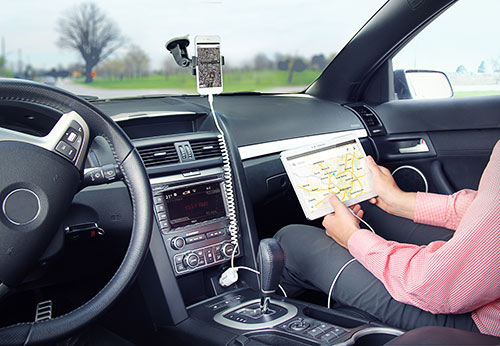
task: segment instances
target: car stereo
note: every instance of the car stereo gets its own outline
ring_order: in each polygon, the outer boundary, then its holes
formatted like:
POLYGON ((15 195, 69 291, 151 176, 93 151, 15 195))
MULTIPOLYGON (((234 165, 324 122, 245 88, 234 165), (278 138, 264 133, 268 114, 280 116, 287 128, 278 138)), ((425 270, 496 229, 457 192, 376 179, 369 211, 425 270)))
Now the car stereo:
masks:
MULTIPOLYGON (((235 244, 231 240, 229 229, 228 203, 222 173, 214 176, 200 180, 186 182, 180 181, 169 183, 155 183, 156 178, 152 180, 152 185, 156 218, 176 276, 184 274, 229 261, 235 249, 235 244)), ((239 255, 238 246, 235 256, 239 255)))

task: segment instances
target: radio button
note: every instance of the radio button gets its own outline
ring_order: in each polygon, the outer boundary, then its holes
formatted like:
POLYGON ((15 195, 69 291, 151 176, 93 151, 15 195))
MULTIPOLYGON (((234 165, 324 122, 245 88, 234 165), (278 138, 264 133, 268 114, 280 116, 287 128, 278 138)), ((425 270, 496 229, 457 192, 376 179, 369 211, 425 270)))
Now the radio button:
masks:
POLYGON ((167 216, 165 212, 160 212, 159 214, 158 212, 158 217, 160 221, 166 220, 167 218, 167 216))
POLYGON ((221 251, 222 255, 226 257, 226 258, 230 258, 232 256, 235 246, 231 243, 226 243, 222 245, 221 251))
POLYGON ((164 212, 165 210, 165 206, 162 204, 157 204, 156 206, 155 204, 155 208, 158 213, 160 212, 164 212))
POLYGON ((168 220, 162 220, 164 221, 160 221, 160 228, 163 229, 168 228, 169 226, 168 220))
POLYGON ((171 247, 175 250, 179 250, 183 248, 185 244, 185 242, 183 238, 181 237, 176 237, 171 240, 171 247))
POLYGON ((191 268, 193 269, 197 267, 200 261, 200 260, 197 254, 193 253, 188 253, 190 254, 185 255, 183 259, 183 262, 186 267, 191 268))
POLYGON ((206 238, 205 234, 200 234, 196 235, 193 236, 185 238, 186 244, 189 244, 200 241, 205 240, 206 238))
POLYGON ((163 202, 163 200, 161 196, 155 196, 154 199, 154 203, 157 204, 162 204, 163 202))

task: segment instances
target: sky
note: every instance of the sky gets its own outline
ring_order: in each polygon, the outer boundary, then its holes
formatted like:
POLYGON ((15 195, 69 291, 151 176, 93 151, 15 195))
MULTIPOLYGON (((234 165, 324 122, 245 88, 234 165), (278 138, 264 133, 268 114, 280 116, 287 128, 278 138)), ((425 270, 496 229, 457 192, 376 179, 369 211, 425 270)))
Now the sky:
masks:
MULTIPOLYGON (((385 1, 381 0, 327 1, 311 0, 307 1, 291 0, 274 1, 264 0, 191 0, 175 1, 143 0, 139 1, 115 0, 98 0, 97 4, 119 27, 130 43, 137 44, 149 54, 154 67, 158 67, 168 54, 164 47, 165 42, 174 37, 189 34, 191 38, 190 53, 193 54, 194 36, 198 34, 216 34, 222 37, 221 50, 228 63, 235 65, 250 60, 259 52, 266 53, 271 59, 277 51, 283 54, 300 54, 308 56, 319 53, 330 54, 341 49, 355 33, 385 1), (360 10, 354 16, 354 9, 360 10)), ((70 0, 0 0, 0 37, 4 38, 8 61, 17 61, 20 49, 22 60, 40 68, 49 68, 56 64, 66 65, 79 59, 76 53, 58 48, 56 44, 58 37, 57 22, 69 9, 83 2, 70 0)))
MULTIPOLYGON (((308 57, 321 52, 327 56, 334 52, 338 52, 385 1, 381 0, 251 0, 185 0, 181 1, 163 0, 143 0, 134 2, 126 0, 98 0, 97 4, 118 26, 130 44, 139 45, 150 57, 153 68, 160 68, 163 60, 170 55, 164 48, 165 42, 174 37, 189 34, 191 38, 190 54, 193 54, 194 36, 198 34, 216 34, 222 37, 221 50, 228 64, 235 66, 250 61, 258 53, 265 53, 271 59, 277 52, 287 55, 300 55, 308 57)), ((440 69, 446 72, 454 71, 461 63, 470 71, 476 70, 482 60, 488 60, 500 56, 498 15, 500 8, 500 0, 461 0, 420 34, 394 61, 395 67, 440 69)), ((18 61, 45 69, 81 61, 77 53, 57 47, 57 21, 83 1, 63 0, 0 0, 0 38, 4 43, 6 57, 10 67, 17 68, 18 61)), ((126 47, 114 55, 119 56, 124 54, 126 47)))

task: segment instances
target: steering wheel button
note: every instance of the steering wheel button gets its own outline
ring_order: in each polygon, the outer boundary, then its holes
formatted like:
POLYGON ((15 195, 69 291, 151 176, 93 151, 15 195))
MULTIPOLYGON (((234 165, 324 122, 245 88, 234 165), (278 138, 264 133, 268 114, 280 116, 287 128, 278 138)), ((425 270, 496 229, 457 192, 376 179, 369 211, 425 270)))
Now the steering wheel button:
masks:
POLYGON ((74 143, 78 137, 78 134, 75 132, 71 130, 69 130, 65 135, 65 140, 69 142, 70 143, 74 143))
POLYGON ((65 142, 60 140, 55 149, 55 150, 67 158, 72 161, 75 157, 76 153, 76 150, 71 146, 65 142))

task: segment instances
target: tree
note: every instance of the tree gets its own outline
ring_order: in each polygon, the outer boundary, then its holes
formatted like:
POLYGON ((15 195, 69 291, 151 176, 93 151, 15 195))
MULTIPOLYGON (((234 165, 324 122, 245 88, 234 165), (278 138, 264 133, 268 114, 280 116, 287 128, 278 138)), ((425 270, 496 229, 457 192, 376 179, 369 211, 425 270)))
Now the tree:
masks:
POLYGON ((480 64, 477 71, 479 73, 485 73, 486 71, 486 63, 483 59, 480 64))
POLYGON ((467 73, 467 70, 465 66, 463 65, 459 65, 456 70, 456 72, 460 74, 464 74, 467 73))
POLYGON ((104 60, 124 44, 125 40, 122 36, 119 29, 114 22, 109 19, 99 8, 95 3, 84 3, 69 10, 58 22, 58 30, 60 34, 58 45, 62 48, 74 49, 80 53, 85 63, 85 69, 86 83, 90 83, 93 79, 91 75, 92 70, 100 61, 104 60))
POLYGON ((261 70, 272 69, 274 64, 273 65, 273 61, 268 58, 264 53, 258 53, 254 58, 254 62, 253 60, 255 70, 261 70))
POLYGON ((288 79, 288 80, 289 85, 292 81, 294 72, 303 72, 307 67, 302 58, 296 57, 298 58, 293 59, 293 61, 291 65, 289 74, 288 79))
POLYGON ((312 56, 310 66, 319 70, 323 70, 326 66, 327 65, 327 61, 324 55, 325 54, 319 54, 312 56))
POLYGON ((136 45, 132 45, 126 55, 124 59, 124 63, 126 75, 134 77, 141 77, 146 75, 149 73, 149 69, 150 59, 144 51, 140 47, 136 45))

